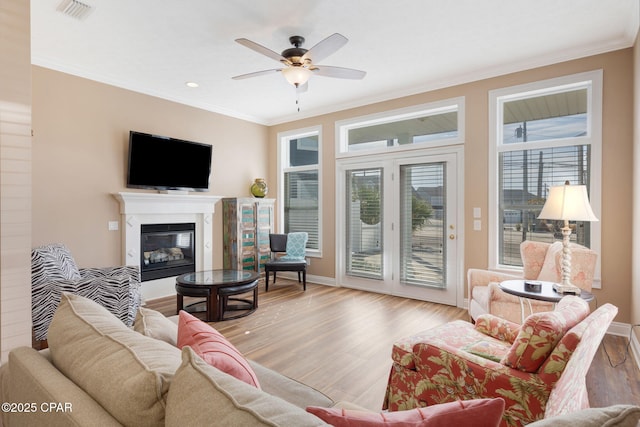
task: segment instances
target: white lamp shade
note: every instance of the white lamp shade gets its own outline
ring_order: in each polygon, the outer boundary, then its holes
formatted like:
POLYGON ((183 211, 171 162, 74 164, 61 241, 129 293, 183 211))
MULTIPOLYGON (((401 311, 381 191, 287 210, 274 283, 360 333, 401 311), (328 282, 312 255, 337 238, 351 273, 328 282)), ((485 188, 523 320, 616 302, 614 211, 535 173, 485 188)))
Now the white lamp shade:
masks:
POLYGON ((300 86, 306 83, 309 79, 311 75, 311 71, 307 68, 300 66, 289 66, 289 67, 282 69, 282 73, 289 83, 296 86, 300 86))
POLYGON ((582 221, 599 221, 593 212, 589 202, 587 191, 585 185, 566 185, 554 186, 550 188, 549 195, 538 217, 540 219, 582 221))

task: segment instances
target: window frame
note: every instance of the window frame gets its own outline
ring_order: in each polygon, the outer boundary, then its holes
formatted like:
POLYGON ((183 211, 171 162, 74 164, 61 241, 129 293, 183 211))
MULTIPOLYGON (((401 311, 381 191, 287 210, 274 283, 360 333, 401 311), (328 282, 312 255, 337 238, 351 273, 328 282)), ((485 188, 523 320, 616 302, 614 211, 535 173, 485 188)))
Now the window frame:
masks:
POLYGON ((278 200, 277 230, 284 233, 285 227, 285 216, 284 212, 285 206, 285 174, 291 172, 300 172, 317 171, 318 177, 318 249, 306 249, 306 257, 322 257, 323 239, 322 237, 323 233, 322 227, 323 223, 322 194, 323 181, 322 176, 322 126, 319 125, 306 128, 292 130, 277 133, 277 158, 278 180, 277 196, 278 200), (288 146, 291 140, 317 135, 318 139, 318 162, 314 165, 295 166, 291 167, 290 163, 288 146))
POLYGON ((452 98, 388 111, 336 121, 335 126, 336 159, 366 156, 416 150, 422 150, 435 147, 464 144, 465 138, 464 130, 465 116, 465 96, 452 98), (450 138, 435 139, 427 142, 375 149, 349 152, 348 139, 349 130, 364 127, 378 125, 448 112, 453 110, 457 112, 457 136, 450 138))
MULTIPOLYGON (((582 145, 589 145, 591 149, 591 161, 589 197, 593 211, 600 221, 590 223, 591 231, 590 248, 601 254, 601 200, 602 164, 602 70, 596 70, 498 89, 489 91, 489 176, 488 243, 489 269, 511 273, 522 273, 522 267, 500 264, 499 259, 499 229, 501 222, 499 215, 499 155, 504 152, 528 150, 556 147, 582 145), (573 88, 587 88, 587 135, 571 138, 552 139, 541 141, 504 144, 502 132, 503 124, 503 106, 505 102, 535 97, 569 90, 573 88)), ((593 284, 593 288, 601 288, 601 257, 598 257, 593 284)))

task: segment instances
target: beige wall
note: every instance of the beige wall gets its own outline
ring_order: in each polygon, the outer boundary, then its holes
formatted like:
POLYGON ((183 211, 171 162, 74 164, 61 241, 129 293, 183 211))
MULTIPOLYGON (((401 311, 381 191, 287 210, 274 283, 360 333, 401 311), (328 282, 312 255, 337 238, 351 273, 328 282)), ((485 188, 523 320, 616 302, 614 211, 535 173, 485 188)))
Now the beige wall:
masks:
POLYGON ((11 348, 31 344, 31 290, 30 259, 31 237, 31 93, 30 70, 30 11, 29 2, 13 0, 2 2, 0 6, 0 361, 5 362, 11 348))
MULTIPOLYGON (((631 234, 620 228, 632 222, 632 183, 633 125, 633 48, 615 52, 429 92, 363 107, 274 126, 269 128, 33 66, 33 127, 35 132, 33 156, 33 245, 62 240, 71 247, 81 266, 97 266, 117 263, 121 261, 120 232, 107 232, 107 221, 119 219, 118 205, 110 194, 125 190, 127 135, 130 129, 161 134, 213 144, 214 153, 212 194, 228 196, 248 195, 248 186, 256 176, 265 176, 272 188, 276 188, 276 136, 278 132, 318 125, 323 126, 323 258, 313 260, 310 270, 311 275, 333 278, 335 274, 335 190, 335 154, 334 121, 377 112, 460 96, 466 99, 465 186, 465 229, 472 230, 472 207, 478 206, 488 213, 488 90, 597 69, 604 69, 603 144, 602 269, 603 289, 595 291, 599 304, 610 301, 621 309, 616 321, 628 323, 631 319, 631 234)), ((481 232, 467 231, 465 245, 465 269, 487 266, 488 237, 485 226, 481 232)), ((221 237, 215 240, 214 266, 221 267, 221 237)), ((218 212, 214 232, 221 230, 221 220, 218 212)))
MULTIPOLYGON (((257 176, 269 178, 267 166, 267 127, 152 97, 43 68, 33 66, 33 246, 60 241, 69 246, 80 267, 119 265, 122 261, 120 231, 108 231, 108 221, 120 221, 119 206, 112 194, 123 191, 139 191, 125 188, 129 130, 134 130, 211 144, 213 148, 211 188, 209 194, 221 196, 249 196, 249 186, 257 176)), ((222 268, 222 233, 221 207, 219 202, 214 220, 214 267, 222 268)))
MULTIPOLYGON (((335 121, 407 106, 461 96, 465 96, 465 230, 472 230, 472 207, 481 207, 483 212, 488 212, 488 94, 490 90, 603 68, 603 148, 602 163, 603 171, 602 194, 602 289, 594 291, 599 305, 609 301, 619 307, 617 321, 628 323, 631 318, 631 234, 624 230, 631 222, 632 202, 633 146, 633 49, 619 51, 443 89, 372 105, 271 127, 269 133, 270 176, 276 177, 276 133, 322 124, 323 132, 322 148, 323 156, 323 259, 313 259, 310 271, 313 275, 335 277, 335 199, 340 196, 335 194, 335 121)), ((488 264, 487 250, 488 244, 487 226, 481 232, 467 231, 465 243, 465 270, 472 267, 486 268, 488 264)))

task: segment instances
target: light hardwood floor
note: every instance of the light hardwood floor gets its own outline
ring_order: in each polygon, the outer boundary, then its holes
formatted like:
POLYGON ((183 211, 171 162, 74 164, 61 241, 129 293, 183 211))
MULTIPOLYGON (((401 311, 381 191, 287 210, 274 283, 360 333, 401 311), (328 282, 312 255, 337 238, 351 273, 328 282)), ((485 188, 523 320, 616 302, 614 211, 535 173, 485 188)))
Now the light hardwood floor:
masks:
MULTIPOLYGON (((346 400, 372 410, 380 410, 391 364, 390 353, 393 341, 456 319, 469 320, 465 309, 350 289, 308 284, 306 293, 296 282, 278 278, 278 282, 266 294, 261 280, 258 310, 249 316, 238 319, 212 323, 214 327, 229 339, 246 357, 274 370, 318 389, 336 401, 346 400)), ((620 403, 640 404, 640 374, 631 356, 621 365, 615 368, 611 367, 602 344, 589 371, 587 382, 591 406, 600 407, 620 403)), ((607 336, 603 343, 615 364, 623 359, 627 340, 621 337, 607 336)), ((175 315, 176 305, 175 296, 146 302, 148 307, 169 315, 175 315)), ((185 297, 185 305, 193 301, 185 297)))

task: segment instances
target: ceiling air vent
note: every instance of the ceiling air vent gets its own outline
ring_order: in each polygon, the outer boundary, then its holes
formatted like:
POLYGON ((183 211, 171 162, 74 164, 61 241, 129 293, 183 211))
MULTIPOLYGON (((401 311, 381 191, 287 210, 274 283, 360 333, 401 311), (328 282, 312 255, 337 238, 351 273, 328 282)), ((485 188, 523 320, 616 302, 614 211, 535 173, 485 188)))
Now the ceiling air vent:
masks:
POLYGON ((79 20, 83 20, 92 12, 93 8, 89 5, 76 0, 62 0, 56 9, 58 11, 72 18, 79 20))

